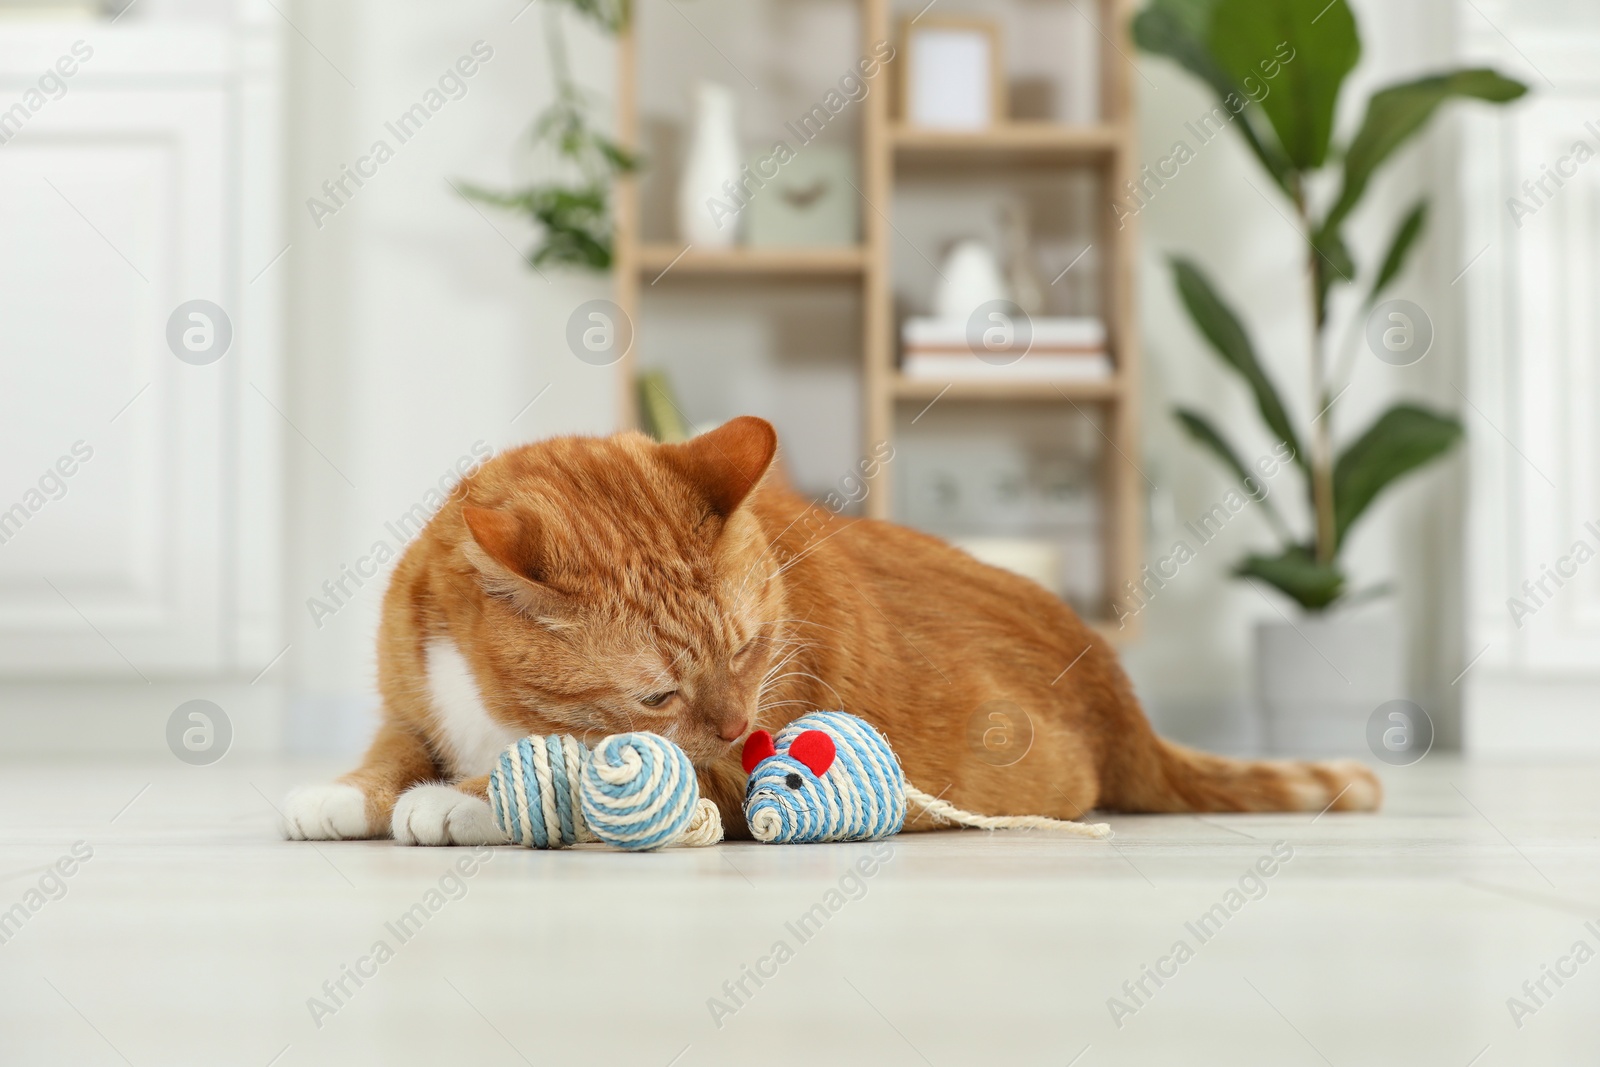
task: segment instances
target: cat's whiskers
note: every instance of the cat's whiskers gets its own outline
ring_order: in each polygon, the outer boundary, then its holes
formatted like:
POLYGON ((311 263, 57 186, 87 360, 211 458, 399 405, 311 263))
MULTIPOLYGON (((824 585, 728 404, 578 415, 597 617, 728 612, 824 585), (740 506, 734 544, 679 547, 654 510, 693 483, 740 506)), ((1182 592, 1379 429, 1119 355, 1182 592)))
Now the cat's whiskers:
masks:
POLYGON ((842 631, 808 619, 781 618, 777 619, 768 620, 769 622, 794 625, 805 625, 830 631, 830 632, 842 634, 842 631))
POLYGON ((776 573, 775 577, 780 577, 790 569, 810 555, 815 553, 820 546, 832 538, 845 531, 854 528, 849 524, 845 524, 811 544, 806 546, 792 558, 783 564, 776 573))
MULTIPOLYGON (((771 545, 768 545, 747 570, 738 587, 733 594, 733 600, 741 604, 745 602, 747 597, 753 597, 757 594, 750 591, 750 579, 754 574, 758 565, 763 562, 767 553, 771 551, 771 545)), ((774 570, 765 576, 764 583, 770 583, 778 574, 778 570, 774 570)))
POLYGON ((764 694, 776 674, 807 650, 809 646, 795 641, 793 649, 773 663, 764 674, 757 687, 758 699, 764 694))
MULTIPOLYGON (((750 576, 774 549, 782 538, 806 512, 803 511, 793 519, 775 536, 767 539, 767 543, 761 552, 751 564, 741 582, 740 588, 741 593, 748 583, 750 576)), ((776 577, 778 572, 774 572, 768 579, 776 577)))
POLYGON ((784 633, 780 635, 764 636, 757 639, 769 645, 776 652, 791 646, 798 646, 802 644, 801 639, 794 635, 784 633))
POLYGON ((811 649, 811 644, 796 640, 792 649, 773 663, 764 675, 757 689, 757 704, 761 704, 773 689, 786 679, 796 677, 810 678, 829 689, 838 700, 837 690, 810 671, 794 669, 796 660, 811 649))
POLYGON ((771 702, 761 705, 757 709, 757 715, 772 709, 784 706, 811 706, 811 702, 802 700, 784 700, 771 702))
POLYGON ((835 701, 841 705, 843 701, 836 689, 830 684, 815 674, 807 671, 791 671, 772 680, 774 684, 786 678, 795 677, 809 678, 825 688, 832 694, 835 701))
POLYGON ((777 705, 767 699, 773 687, 784 677, 783 671, 810 648, 808 643, 795 639, 789 639, 784 643, 791 646, 787 652, 779 656, 767 669, 758 683, 755 701, 757 709, 756 718, 759 723, 762 711, 777 705))
POLYGON ((770 645, 775 652, 790 646, 797 646, 802 643, 801 639, 797 636, 781 630, 770 636, 763 636, 758 639, 770 645))

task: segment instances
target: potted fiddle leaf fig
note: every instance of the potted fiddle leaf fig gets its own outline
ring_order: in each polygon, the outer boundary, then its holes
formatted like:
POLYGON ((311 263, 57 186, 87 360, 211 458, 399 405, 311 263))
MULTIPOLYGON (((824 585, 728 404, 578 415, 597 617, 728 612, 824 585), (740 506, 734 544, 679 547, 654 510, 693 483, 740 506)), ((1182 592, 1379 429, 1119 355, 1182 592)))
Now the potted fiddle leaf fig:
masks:
MULTIPOLYGON (((1331 365, 1334 328, 1354 337, 1404 268, 1426 226, 1428 198, 1419 199, 1395 221, 1382 255, 1361 258, 1345 241, 1344 228, 1379 170, 1431 121, 1442 105, 1457 98, 1503 105, 1524 95, 1526 85, 1488 69, 1453 69, 1389 85, 1367 98, 1362 119, 1348 143, 1335 143, 1335 114, 1345 79, 1361 58, 1361 36, 1345 0, 1154 0, 1134 17, 1133 37, 1141 49, 1173 60, 1211 89, 1262 170, 1302 235, 1304 291, 1311 328, 1305 344, 1312 385, 1308 420, 1297 422, 1262 365, 1243 319, 1198 263, 1176 256, 1171 263, 1180 300, 1211 349, 1247 385, 1271 438, 1286 446, 1306 485, 1306 516, 1299 534, 1261 490, 1255 497, 1281 539, 1276 550, 1247 554, 1234 573, 1274 588, 1300 608, 1300 622, 1265 623, 1257 629, 1257 665, 1272 747, 1358 749, 1375 704, 1399 695, 1402 667, 1394 624, 1332 613, 1376 592, 1352 591, 1340 557, 1354 525, 1385 489, 1453 449, 1463 432, 1453 414, 1400 402, 1345 440, 1337 431, 1338 401, 1351 367, 1331 365), (1332 322, 1331 296, 1346 285, 1359 294, 1352 321, 1332 322)), ((1190 436, 1239 478, 1250 476, 1241 454, 1205 414, 1181 406, 1173 413, 1190 436)))

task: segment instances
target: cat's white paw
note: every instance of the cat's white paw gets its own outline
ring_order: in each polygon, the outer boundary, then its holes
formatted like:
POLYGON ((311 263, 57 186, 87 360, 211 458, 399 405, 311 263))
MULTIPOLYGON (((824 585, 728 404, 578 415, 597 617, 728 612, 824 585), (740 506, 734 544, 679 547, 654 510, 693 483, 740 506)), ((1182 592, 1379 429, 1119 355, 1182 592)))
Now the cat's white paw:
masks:
POLYGON ((488 802, 444 785, 418 785, 402 795, 393 812, 392 834, 397 843, 407 845, 474 845, 507 843, 506 835, 496 826, 488 802))
POLYGON ((333 783, 299 788, 290 793, 285 802, 282 832, 289 840, 335 840, 367 838, 371 836, 366 815, 366 796, 361 790, 352 785, 333 783))

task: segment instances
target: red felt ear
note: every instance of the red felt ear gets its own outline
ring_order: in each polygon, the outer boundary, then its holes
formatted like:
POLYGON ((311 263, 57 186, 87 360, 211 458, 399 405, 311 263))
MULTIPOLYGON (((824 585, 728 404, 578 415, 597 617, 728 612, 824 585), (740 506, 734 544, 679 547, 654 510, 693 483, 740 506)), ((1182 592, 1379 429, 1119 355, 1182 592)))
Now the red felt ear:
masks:
POLYGON ((765 730, 759 730, 754 732, 747 738, 742 750, 741 763, 746 774, 750 774, 761 761, 775 754, 775 747, 771 734, 765 730))
POLYGON ((836 757, 836 747, 831 737, 819 730, 806 730, 800 734, 790 746, 789 755, 803 764, 820 778, 832 765, 836 757))

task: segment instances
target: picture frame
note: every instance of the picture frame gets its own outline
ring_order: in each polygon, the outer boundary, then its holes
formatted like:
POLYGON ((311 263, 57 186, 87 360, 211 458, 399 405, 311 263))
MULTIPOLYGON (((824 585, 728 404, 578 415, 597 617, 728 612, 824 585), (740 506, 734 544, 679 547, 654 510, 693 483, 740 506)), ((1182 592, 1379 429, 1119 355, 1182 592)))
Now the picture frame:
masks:
POLYGON ((988 19, 951 15, 902 20, 898 94, 901 123, 912 128, 971 131, 988 129, 1006 120, 1007 96, 1001 37, 997 22, 988 19))

